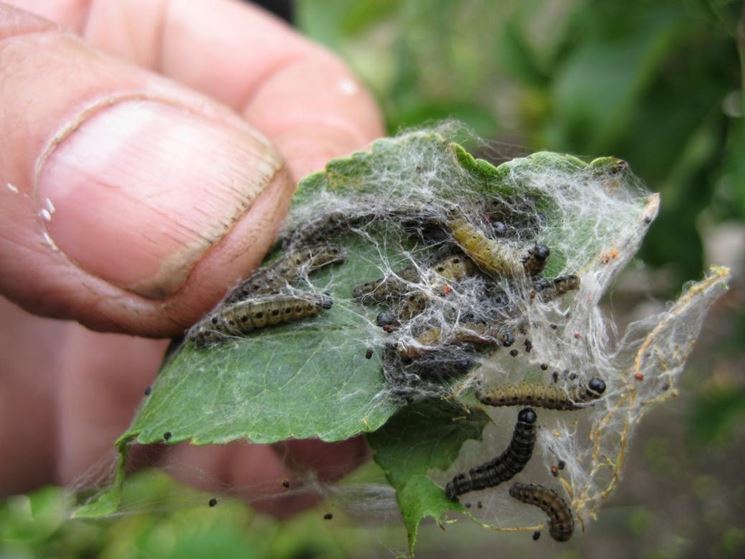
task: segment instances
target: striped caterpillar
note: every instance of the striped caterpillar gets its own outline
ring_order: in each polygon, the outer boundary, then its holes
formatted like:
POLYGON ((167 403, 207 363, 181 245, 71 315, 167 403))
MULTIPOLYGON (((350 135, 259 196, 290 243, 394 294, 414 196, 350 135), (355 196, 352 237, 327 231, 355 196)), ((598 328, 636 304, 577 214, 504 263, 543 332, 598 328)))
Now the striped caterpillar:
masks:
POLYGON ((519 277, 524 274, 523 266, 512 250, 505 245, 487 237, 482 231, 461 217, 456 217, 449 220, 448 225, 454 240, 467 256, 480 268, 486 272, 498 276, 512 278, 519 277))
POLYGON ((339 246, 331 244, 321 244, 289 251, 268 265, 259 269, 234 289, 225 299, 225 303, 233 303, 260 294, 268 294, 279 291, 288 284, 295 282, 305 273, 311 273, 327 265, 344 261, 345 255, 339 246))
POLYGON ((486 272, 495 276, 510 278, 518 278, 526 275, 530 277, 540 274, 544 269, 551 251, 547 246, 540 244, 533 246, 524 258, 519 258, 513 249, 506 245, 488 237, 481 230, 462 218, 456 217, 448 220, 448 226, 453 239, 468 257, 480 268, 486 272))
POLYGON ((554 540, 564 542, 570 539, 574 530, 574 521, 572 511, 567 502, 557 493, 553 490, 537 484, 514 483, 509 490, 509 494, 514 498, 526 504, 537 506, 549 516, 549 533, 554 540))
POLYGON ((528 405, 549 409, 560 410, 573 410, 580 409, 583 405, 598 399, 605 392, 606 384, 602 379, 595 377, 590 380, 586 386, 575 387, 565 390, 557 386, 538 385, 525 383, 504 385, 492 389, 487 392, 477 391, 475 395, 478 400, 484 404, 491 406, 505 406, 528 405))
POLYGON ((463 473, 455 476, 447 485, 445 490, 447 498, 454 501, 459 496, 466 493, 496 486, 510 479, 520 472, 531 458, 536 439, 536 426, 537 414, 530 408, 525 408, 519 412, 517 421, 510 444, 504 452, 492 460, 469 470, 467 474, 463 473))
POLYGON ((255 330, 284 323, 297 321, 318 315, 324 310, 331 308, 333 300, 327 295, 306 294, 301 296, 295 295, 276 295, 242 301, 221 307, 196 324, 187 332, 187 339, 192 341, 195 346, 202 347, 218 342, 228 337, 245 334, 255 330))

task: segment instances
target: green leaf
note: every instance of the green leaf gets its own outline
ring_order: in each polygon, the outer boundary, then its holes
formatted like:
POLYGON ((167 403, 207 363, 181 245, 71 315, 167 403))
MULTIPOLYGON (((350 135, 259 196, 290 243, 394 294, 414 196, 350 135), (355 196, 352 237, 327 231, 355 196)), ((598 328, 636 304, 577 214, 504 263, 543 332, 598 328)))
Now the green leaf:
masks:
POLYGON ((365 309, 351 301, 351 287, 380 272, 374 263, 379 256, 375 248, 352 239, 346 243, 348 257, 344 265, 315 274, 312 281, 322 290, 333 277, 330 292, 336 303, 330 310, 311 320, 267 329, 205 349, 187 343, 162 370, 148 398, 123 438, 142 444, 161 442, 165 432, 170 433, 169 443, 189 440, 194 444, 221 444, 240 439, 261 443, 316 437, 326 441, 340 441, 380 427, 398 408, 393 402, 379 396, 386 390, 381 371, 380 351, 367 360, 366 353, 375 337, 374 309, 365 309))
MULTIPOLYGON (((353 287, 381 276, 382 271, 408 261, 413 250, 422 259, 434 248, 420 245, 397 228, 385 226, 360 234, 350 231, 333 235, 348 255, 345 263, 325 268, 311 275, 303 289, 330 293, 334 307, 314 318, 261 330, 204 348, 187 341, 167 360, 133 422, 118 441, 121 457, 114 489, 79 511, 77 515, 98 516, 109 514, 117 507, 127 445, 160 443, 223 444, 239 439, 268 444, 289 439, 318 438, 325 441, 338 441, 378 430, 404 403, 390 396, 382 372, 382 356, 386 340, 375 320, 380 309, 361 305, 352 298, 353 287)), ((539 240, 557 249, 552 254, 552 274, 566 267, 576 271, 589 264, 608 238, 617 239, 625 218, 637 219, 646 193, 613 192, 629 202, 629 214, 608 222, 594 212, 559 211, 562 203, 582 204, 592 196, 607 196, 602 191, 584 192, 583 182, 576 185, 568 178, 578 174, 587 178, 602 168, 603 161, 589 166, 575 157, 543 152, 495 166, 475 157, 436 131, 420 131, 374 142, 370 151, 331 161, 324 170, 303 180, 295 197, 285 230, 301 229, 327 215, 330 209, 344 212, 404 199, 408 207, 436 209, 470 200, 475 196, 504 196, 535 201, 546 221, 539 240), (558 198, 548 186, 557 176, 564 177, 558 198)), ((402 502, 424 514, 449 506, 424 479, 408 486, 402 502), (428 491, 434 496, 424 507, 417 499, 428 491)), ((536 240, 521 240, 519 250, 526 250, 536 240)))
POLYGON ((110 487, 95 495, 84 503, 76 508, 72 512, 72 518, 81 519, 91 519, 100 518, 112 515, 119 509, 122 498, 126 464, 128 453, 128 446, 126 441, 117 443, 118 454, 114 472, 114 478, 110 487))
POLYGON ((440 400, 429 400, 403 409, 380 430, 368 435, 368 440, 375 453, 375 460, 384 471, 388 480, 397 492, 397 498, 408 534, 409 553, 413 554, 419 524, 426 516, 442 522, 444 513, 450 511, 464 512, 464 507, 458 503, 447 499, 442 488, 438 487, 426 474, 433 468, 446 469, 455 460, 461 447, 466 440, 473 439, 480 440, 482 431, 490 420, 486 413, 478 409, 471 410, 455 404, 440 400))

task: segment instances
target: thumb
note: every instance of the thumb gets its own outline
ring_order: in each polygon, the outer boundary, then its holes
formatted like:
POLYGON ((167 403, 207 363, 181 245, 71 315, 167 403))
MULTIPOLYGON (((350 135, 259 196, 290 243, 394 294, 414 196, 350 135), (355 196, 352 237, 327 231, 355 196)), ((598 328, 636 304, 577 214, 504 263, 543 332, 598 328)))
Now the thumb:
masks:
POLYGON ((0 249, 0 292, 32 312, 63 318, 74 318, 92 328, 156 336, 174 335, 214 304, 234 281, 262 259, 285 212, 294 185, 270 142, 229 110, 174 83, 101 54, 49 22, 0 4, 0 249))

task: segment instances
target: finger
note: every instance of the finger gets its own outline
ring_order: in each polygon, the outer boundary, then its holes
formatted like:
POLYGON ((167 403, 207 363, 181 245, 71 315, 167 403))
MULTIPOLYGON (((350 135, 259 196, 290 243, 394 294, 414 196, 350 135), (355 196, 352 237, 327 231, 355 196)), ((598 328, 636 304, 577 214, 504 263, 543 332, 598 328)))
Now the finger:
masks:
POLYGON ((62 322, 33 316, 0 297, 0 380, 0 446, 3 450, 3 458, 0 462, 0 497, 15 493, 29 491, 55 479, 54 469, 57 440, 55 424, 56 395, 59 385, 59 379, 54 365, 59 362, 68 324, 62 322))
POLYGON ((56 413, 57 434, 56 481, 67 484, 83 475, 98 462, 111 456, 115 441, 127 428, 131 422, 137 405, 142 399, 145 388, 152 383, 168 342, 114 334, 105 334, 93 332, 73 323, 68 323, 63 352, 53 368, 58 378, 56 413))
POLYGON ((338 480, 364 463, 369 456, 369 451, 363 436, 344 441, 329 443, 314 439, 302 440, 292 440, 276 444, 275 448, 282 458, 284 463, 295 472, 299 474, 312 470, 317 476, 319 480, 326 482, 338 480))
POLYGON ((91 327, 160 336, 177 334, 218 300, 230 284, 261 260, 285 211, 292 188, 280 158, 266 138, 227 109, 169 81, 97 53, 76 38, 39 19, 0 4, 0 136, 3 140, 0 156, 0 291, 30 310, 52 316, 77 319, 91 327))
POLYGON ((161 73, 242 111, 246 118, 273 141, 285 158, 296 180, 320 168, 331 157, 342 155, 362 147, 383 133, 380 113, 369 95, 345 65, 323 49, 307 41, 282 22, 250 4, 223 0, 195 0, 187 2, 110 0, 79 3, 18 0, 19 4, 73 28, 97 48, 161 73))
POLYGON ((289 516, 314 505, 318 502, 318 496, 307 491, 283 487, 283 481, 293 480, 293 474, 269 445, 259 445, 243 442, 238 442, 217 446, 205 446, 179 445, 169 450, 161 466, 176 479, 203 490, 229 494, 250 502, 253 508, 280 518, 289 516))
MULTIPOLYGON (((153 381, 167 342, 120 335, 95 333, 73 323, 65 323, 33 316, 5 302, 6 307, 0 307, 16 326, 8 332, 7 341, 14 344, 10 366, 0 378, 0 395, 9 394, 14 398, 1 408, 8 421, 0 421, 0 439, 13 449, 13 459, 0 464, 0 494, 8 494, 50 482, 85 487, 102 471, 106 474, 114 459, 114 442, 127 428, 146 387, 153 381), (45 339, 53 333, 56 337, 47 346, 63 349, 52 354, 19 351, 19 347, 29 347, 28 338, 38 335, 45 339), (15 411, 18 415, 33 406, 35 413, 22 422, 13 421, 17 416, 5 414, 15 411), (27 365, 35 367, 34 376, 15 374, 27 365), (40 382, 45 370, 50 372, 50 382, 40 382), (37 398, 32 387, 37 385, 45 388, 37 398)), ((318 503, 318 494, 306 491, 296 480, 295 473, 317 467, 321 479, 337 479, 341 474, 339 468, 350 470, 360 462, 359 444, 337 443, 324 450, 317 441, 296 441, 286 444, 290 451, 278 452, 270 445, 258 445, 241 442, 224 445, 194 446, 184 444, 171 447, 153 445, 132 447, 130 464, 139 468, 158 464, 176 479, 200 489, 245 499, 261 511, 280 517, 288 516, 318 503), (282 484, 286 480, 293 482, 289 489, 282 484)))

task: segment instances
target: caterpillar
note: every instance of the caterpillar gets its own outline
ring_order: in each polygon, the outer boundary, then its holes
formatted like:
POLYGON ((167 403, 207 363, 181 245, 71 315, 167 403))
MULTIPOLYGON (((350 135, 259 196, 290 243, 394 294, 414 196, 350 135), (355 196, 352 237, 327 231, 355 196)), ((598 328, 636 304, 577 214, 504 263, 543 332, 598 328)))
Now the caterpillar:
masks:
POLYGON ((218 342, 227 337, 244 334, 258 329, 283 323, 292 322, 315 316, 332 307, 332 299, 327 295, 305 294, 307 295, 278 295, 246 300, 224 306, 210 314, 190 329, 187 334, 187 339, 192 341, 195 346, 202 347, 218 342))
POLYGON ((398 271, 394 276, 386 277, 356 286, 353 290, 353 298, 359 301, 363 304, 381 304, 400 297, 409 290, 409 283, 415 282, 419 281, 419 274, 416 266, 408 266, 398 271))
POLYGON ((477 391, 475 395, 478 400, 484 404, 491 406, 505 406, 528 405, 549 409, 560 410, 573 410, 580 409, 583 405, 599 398, 605 392, 606 384, 602 379, 595 377, 590 380, 586 386, 580 386, 565 390, 557 386, 538 385, 525 383, 504 385, 492 389, 487 392, 477 391))
POLYGON ((339 210, 327 213, 316 219, 286 233, 282 238, 282 246, 287 249, 317 243, 321 240, 338 235, 342 230, 361 225, 374 219, 376 215, 369 210, 362 210, 350 211, 339 210))
POLYGON ((451 234, 456 243, 471 260, 480 268, 490 274, 501 277, 514 278, 524 275, 524 269, 520 260, 511 249, 505 245, 487 237, 481 230, 459 216, 448 220, 448 226, 451 234))
POLYGON ((517 421, 510 444, 505 451, 492 460, 469 470, 467 474, 463 473, 457 475, 447 484, 445 492, 448 499, 455 500, 459 496, 466 493, 496 486, 501 483, 510 479, 523 470, 532 455, 536 439, 536 426, 537 414, 530 408, 524 408, 519 412, 517 421))
POLYGON ((286 232, 281 237, 282 246, 286 248, 303 246, 321 241, 337 235, 356 227, 364 227, 379 220, 399 223, 403 228, 412 227, 420 228, 424 225, 441 225, 442 219, 432 207, 406 202, 397 204, 388 199, 388 208, 381 208, 379 199, 375 197, 360 196, 356 201, 354 207, 348 207, 329 212, 318 218, 286 232))
POLYGON ((580 286, 580 280, 578 275, 570 275, 560 276, 551 280, 545 279, 541 279, 533 282, 533 291, 531 294, 531 298, 539 297, 540 300, 546 302, 557 298, 570 291, 578 290, 580 286))
POLYGON ((276 292, 300 278, 304 273, 311 273, 330 264, 342 262, 345 260, 345 254, 339 246, 332 244, 322 244, 289 251, 268 265, 259 269, 234 289, 225 299, 225 303, 231 303, 243 300, 251 296, 276 292))
POLYGON ((529 250, 527 255, 523 259, 523 267, 526 274, 531 277, 539 275, 544 269, 550 254, 550 250, 545 244, 537 244, 529 250))
POLYGON ((406 373, 412 373, 424 379, 442 381, 465 374, 470 369, 477 364, 477 360, 463 352, 455 352, 442 350, 433 352, 424 357, 407 363, 406 359, 401 359, 401 364, 402 370, 406 373))
MULTIPOLYGON (((364 304, 381 304, 404 296, 410 289, 410 283, 419 282, 421 278, 418 268, 412 265, 399 270, 392 276, 382 278, 356 286, 353 290, 353 298, 364 304)), ((436 262, 431 269, 443 278, 449 281, 461 281, 474 273, 474 266, 467 258, 458 255, 448 257, 436 262)), ((417 308, 421 307, 421 301, 417 304, 417 308)))
POLYGON ((438 382, 431 382, 431 380, 441 380, 467 371, 475 362, 467 356, 459 357, 450 357, 447 362, 435 368, 433 363, 422 363, 423 368, 418 361, 410 362, 400 357, 393 347, 389 345, 383 351, 383 376, 390 390, 390 396, 395 399, 399 399, 409 403, 429 397, 445 397, 450 390, 438 382))
POLYGON ((554 540, 564 542, 570 539, 574 530, 574 521, 572 511, 568 503, 555 491, 538 484, 514 483, 509 490, 509 495, 523 503, 537 506, 549 516, 549 533, 554 540))
POLYGON ((465 278, 474 274, 475 268, 472 262, 468 259, 460 255, 454 255, 443 259, 435 263, 432 268, 440 276, 447 280, 456 282, 464 280, 465 278))
POLYGON ((441 328, 435 327, 426 330, 417 336, 413 344, 399 343, 398 350, 400 355, 411 358, 416 357, 429 349, 434 349, 446 343, 450 344, 501 345, 508 347, 514 343, 514 336, 509 332, 501 328, 481 323, 463 323, 462 325, 454 329, 445 336, 441 328))

